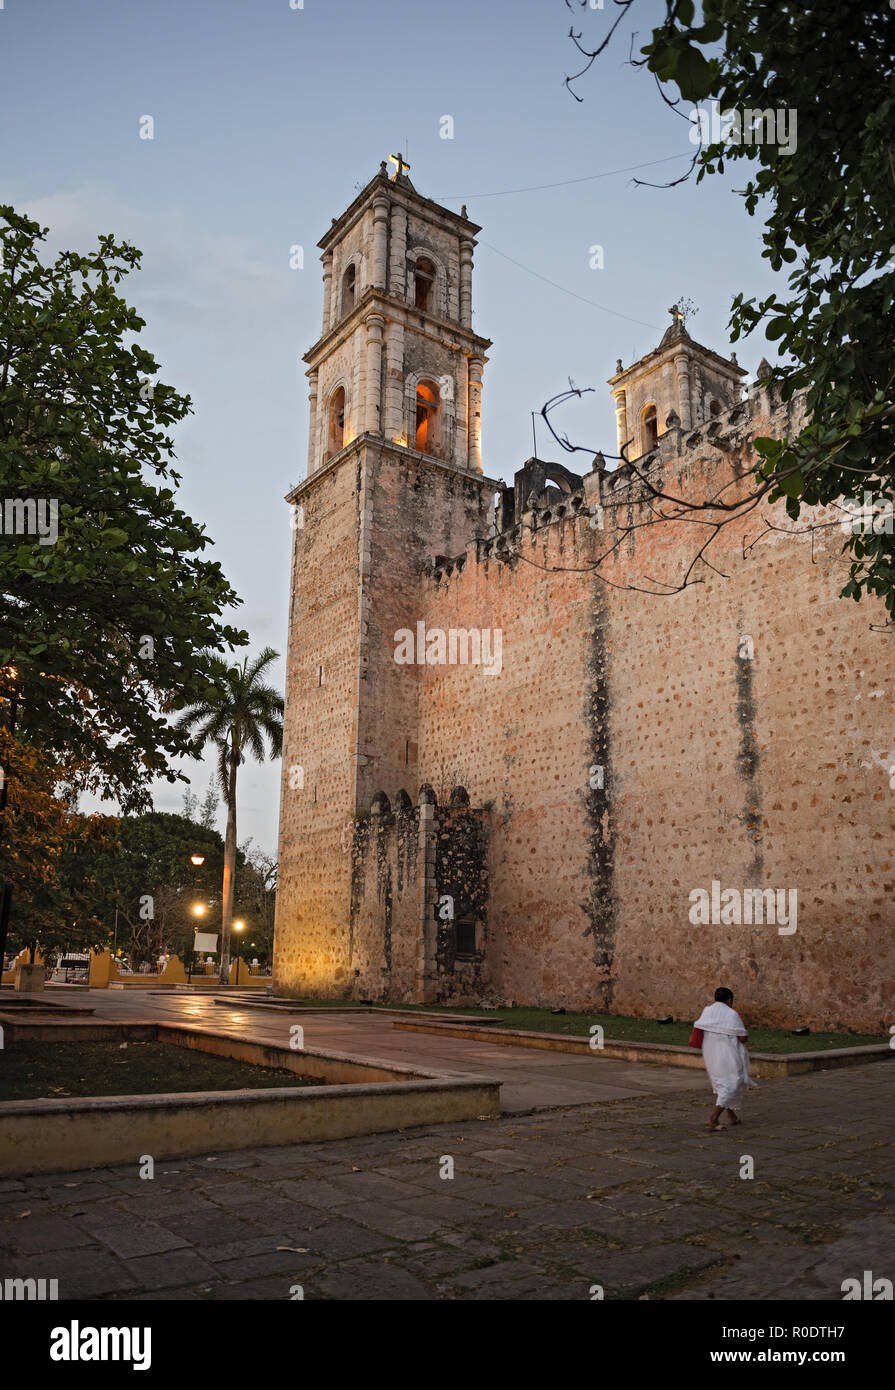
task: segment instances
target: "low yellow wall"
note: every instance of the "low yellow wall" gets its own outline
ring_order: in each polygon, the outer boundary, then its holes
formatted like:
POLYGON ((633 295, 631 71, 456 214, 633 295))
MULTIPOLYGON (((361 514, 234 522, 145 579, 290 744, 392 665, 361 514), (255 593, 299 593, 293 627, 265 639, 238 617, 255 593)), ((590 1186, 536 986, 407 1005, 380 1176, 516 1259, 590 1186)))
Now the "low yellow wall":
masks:
POLYGON ((362 1060, 344 1054, 332 1052, 309 1052, 226 1035, 212 1034, 202 1030, 174 1024, 157 1024, 157 1039, 161 1041, 230 1059, 270 1068, 281 1068, 303 1075, 312 1076, 331 1084, 343 1084, 403 1081, 429 1079, 431 1073, 376 1059, 362 1060))
MULTIPOLYGON (((2 976, 0 976, 0 983, 15 985, 15 971, 17 965, 30 963, 30 951, 26 946, 14 957, 9 970, 2 972, 2 976)), ((38 947, 35 954, 35 963, 45 963, 44 955, 38 947)))
MULTIPOLYGON (((602 1048, 592 1049, 587 1038, 525 1030, 504 1029, 496 1031, 474 1025, 446 1024, 405 1016, 396 1019, 393 1027, 398 1030, 459 1037, 469 1040, 589 1056, 596 1060, 603 1058, 641 1062, 651 1065, 702 1069, 704 1065, 701 1050, 681 1046, 606 1039, 602 1048)), ((814 1071, 895 1059, 895 1052, 885 1042, 878 1045, 814 1052, 783 1054, 750 1053, 751 1074, 759 1079, 802 1074, 814 1071)))
POLYGON ((173 1095, 0 1102, 0 1177, 133 1163, 136 1170, 143 1153, 162 1160, 245 1148, 325 1140, 434 1124, 500 1116, 499 1080, 434 1076, 374 1060, 368 1063, 337 1053, 303 1052, 172 1025, 73 1023, 21 1025, 20 1036, 61 1041, 73 1034, 84 1039, 100 1036, 156 1037, 168 1043, 317 1077, 330 1083, 319 1087, 191 1093, 173 1095))
POLYGON ((3 1177, 133 1163, 136 1174, 142 1154, 161 1160, 250 1148, 326 1140, 499 1115, 499 1082, 454 1080, 257 1091, 75 1101, 9 1102, 1 1104, 0 1173, 3 1177))
MULTIPOLYGON (((97 988, 150 989, 178 984, 188 984, 187 970, 176 954, 170 957, 162 973, 135 974, 119 972, 117 961, 110 951, 104 950, 98 952, 91 951, 89 965, 89 987, 97 988)), ((264 988, 272 983, 271 976, 254 976, 249 973, 249 966, 240 958, 238 984, 240 988, 264 988)), ((191 983, 200 988, 219 988, 218 969, 217 965, 210 976, 204 969, 192 973, 191 983)), ((236 984, 237 963, 234 959, 230 966, 229 979, 231 986, 236 984)))
POLYGON ((104 988, 120 984, 125 987, 136 988, 152 988, 160 985, 170 985, 180 983, 186 983, 187 977, 182 963, 176 954, 170 957, 163 972, 142 974, 120 973, 116 959, 110 951, 104 950, 98 952, 90 951, 88 980, 90 988, 104 988))

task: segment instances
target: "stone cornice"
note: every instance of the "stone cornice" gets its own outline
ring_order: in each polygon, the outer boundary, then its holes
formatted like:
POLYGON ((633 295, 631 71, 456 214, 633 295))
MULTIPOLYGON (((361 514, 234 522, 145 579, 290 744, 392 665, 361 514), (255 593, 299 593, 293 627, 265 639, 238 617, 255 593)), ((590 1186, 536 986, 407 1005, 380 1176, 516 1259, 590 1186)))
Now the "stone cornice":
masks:
POLYGON ((405 208, 427 213, 433 220, 449 224, 458 235, 474 240, 481 227, 462 216, 425 197, 412 188, 395 182, 386 173, 379 171, 339 218, 335 219, 317 245, 324 252, 350 228, 377 196, 384 194, 393 202, 402 204, 405 208))
POLYGON ((492 345, 492 340, 482 338, 455 321, 442 319, 418 308, 376 286, 368 286, 353 310, 319 338, 302 357, 312 371, 321 357, 331 352, 342 339, 350 336, 367 315, 381 309, 387 320, 397 322, 420 331, 429 328, 431 337, 449 345, 451 337, 458 340, 458 349, 465 352, 467 356, 480 356, 487 361, 485 354, 492 345))
POLYGON ((504 486, 503 481, 490 478, 475 470, 462 468, 455 464, 419 452, 367 431, 356 436, 344 448, 292 489, 285 496, 286 502, 291 504, 307 494, 319 480, 345 463, 364 448, 375 448, 382 452, 389 452, 406 459, 411 459, 419 465, 437 472, 446 472, 460 479, 478 484, 490 490, 496 491, 504 486))
POLYGON ((745 369, 689 338, 682 338, 671 343, 665 347, 660 346, 627 368, 608 379, 608 383, 615 391, 623 388, 631 381, 638 378, 666 362, 672 362, 681 355, 687 356, 692 360, 706 360, 730 377, 745 377, 749 374, 745 369))

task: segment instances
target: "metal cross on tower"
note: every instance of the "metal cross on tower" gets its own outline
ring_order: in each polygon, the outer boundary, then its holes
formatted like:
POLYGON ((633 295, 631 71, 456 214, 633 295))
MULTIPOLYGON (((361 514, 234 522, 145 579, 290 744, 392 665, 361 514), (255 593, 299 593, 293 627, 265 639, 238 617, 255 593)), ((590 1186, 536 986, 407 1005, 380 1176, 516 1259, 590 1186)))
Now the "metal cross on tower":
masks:
POLYGON ((395 171, 391 176, 393 182, 403 173, 410 169, 409 163, 404 160, 402 154, 390 154, 387 162, 392 163, 396 166, 395 171))

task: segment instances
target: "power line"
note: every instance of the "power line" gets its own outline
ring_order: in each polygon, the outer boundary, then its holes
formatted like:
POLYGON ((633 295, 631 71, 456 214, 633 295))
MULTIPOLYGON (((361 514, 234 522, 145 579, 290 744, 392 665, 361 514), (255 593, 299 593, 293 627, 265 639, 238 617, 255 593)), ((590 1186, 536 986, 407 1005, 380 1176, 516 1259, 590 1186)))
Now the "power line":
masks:
POLYGON ((558 290, 582 302, 609 314, 658 332, 663 331, 658 326, 641 321, 590 300, 585 297, 546 277, 517 261, 486 241, 479 240, 478 244, 484 246, 522 270, 558 290))
POLYGON ((546 184, 473 195, 456 195, 448 197, 441 197, 436 200, 443 203, 452 201, 459 202, 469 202, 477 198, 486 198, 559 188, 596 180, 649 167, 685 157, 692 158, 692 151, 686 155, 682 152, 677 154, 631 166, 583 177, 546 184))

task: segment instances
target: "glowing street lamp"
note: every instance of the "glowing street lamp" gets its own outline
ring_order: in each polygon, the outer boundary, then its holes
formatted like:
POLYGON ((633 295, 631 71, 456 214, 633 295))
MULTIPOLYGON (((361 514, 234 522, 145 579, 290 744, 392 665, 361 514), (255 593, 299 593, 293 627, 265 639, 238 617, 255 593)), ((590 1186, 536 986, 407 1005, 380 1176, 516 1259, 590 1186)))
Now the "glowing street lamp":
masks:
POLYGON ((240 934, 245 930, 245 925, 243 921, 236 921, 232 923, 232 928, 237 934, 237 959, 235 979, 235 983, 238 987, 239 981, 241 944, 242 938, 240 934))
POLYGON ((201 903, 195 903, 192 909, 193 914, 197 917, 201 917, 205 915, 206 909, 205 905, 201 903))
MULTIPOLYGON (((205 860, 205 855, 197 850, 190 855, 190 861, 196 870, 204 864, 205 860)), ((191 983, 191 974, 195 953, 194 949, 190 948, 189 952, 188 969, 188 983, 191 983)), ((194 915, 199 916, 204 915, 204 907, 199 911, 194 907, 194 915)), ((194 888, 198 888, 198 874, 194 874, 194 888)))
MULTIPOLYGON (((5 962, 5 957, 13 884, 11 878, 5 877, 0 890, 0 968, 5 962)), ((15 732, 19 690, 18 681, 18 671, 15 665, 0 669, 0 673, 12 683, 11 694, 9 723, 8 727, 11 737, 15 732)), ((0 779, 0 819, 2 819, 7 805, 9 776, 5 774, 0 779)))

